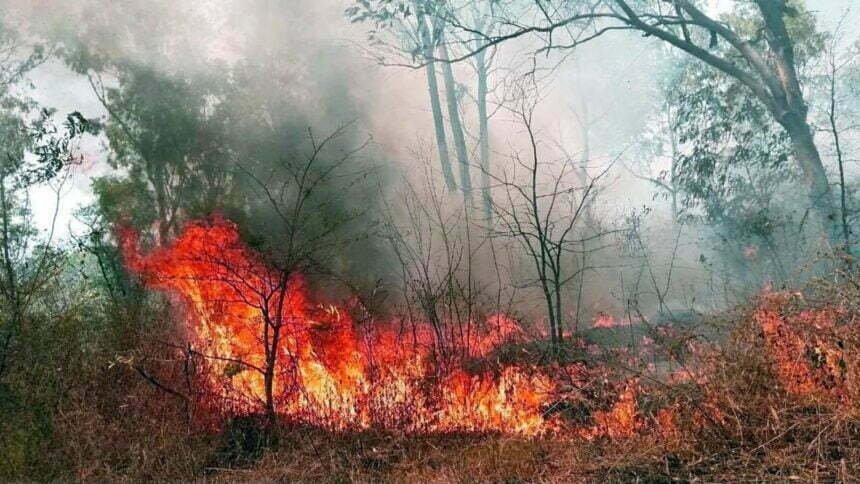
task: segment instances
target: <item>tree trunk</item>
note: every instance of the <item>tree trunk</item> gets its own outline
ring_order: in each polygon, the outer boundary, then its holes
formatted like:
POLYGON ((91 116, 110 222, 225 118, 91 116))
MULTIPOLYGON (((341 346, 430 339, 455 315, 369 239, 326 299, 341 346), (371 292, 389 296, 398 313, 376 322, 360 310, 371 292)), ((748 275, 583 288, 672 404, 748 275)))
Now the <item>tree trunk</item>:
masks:
POLYGON ((490 149, 488 119, 487 104, 487 67, 485 55, 485 51, 481 50, 475 57, 478 81, 477 99, 479 122, 479 135, 481 174, 481 193, 484 216, 488 224, 492 221, 492 203, 491 183, 489 171, 490 169, 490 149))
POLYGON ((457 188, 449 157, 447 141, 445 130, 435 66, 434 57, 434 42, 429 32, 423 14, 418 20, 418 25, 420 40, 423 45, 423 54, 427 63, 425 67, 427 78, 431 109, 433 118, 436 143, 443 175, 448 190, 453 191, 457 188))
POLYGON ((848 214, 847 191, 845 177, 844 160, 837 120, 836 93, 836 72, 835 61, 831 60, 830 91, 830 104, 828 116, 832 135, 834 140, 834 145, 839 176, 840 191, 839 193, 841 222, 843 238, 845 246, 845 250, 847 254, 851 255, 851 233, 848 221, 848 214))
POLYGON ((557 334, 557 323, 555 315, 555 308, 552 293, 546 280, 542 280, 543 289, 545 302, 547 306, 547 313, 550 336, 550 340, 551 348, 555 351, 558 345, 557 334))
MULTIPOLYGON (((450 62, 443 62, 442 65, 446 94, 449 121, 454 141, 455 149, 460 167, 460 184, 467 207, 471 207, 472 195, 472 187, 468 155, 462 124, 459 113, 459 104, 456 95, 456 86, 450 62)), ((442 59, 448 59, 448 53, 443 41, 441 45, 442 59)))
POLYGON ((555 274, 553 284, 554 282, 553 290, 555 294, 556 327, 557 333, 557 343, 562 344, 564 340, 564 320, 562 312, 562 290, 558 274, 555 274))
POLYGON ((821 223, 821 227, 829 242, 834 243, 840 239, 840 233, 839 220, 832 197, 832 191, 818 150, 815 144, 811 129, 803 116, 793 114, 786 116, 779 120, 788 133, 792 144, 793 153, 803 175, 803 182, 808 192, 811 210, 816 214, 821 223))
POLYGON ((272 336, 270 346, 267 350, 266 359, 266 364, 264 370, 265 414, 271 425, 276 422, 276 411, 274 401, 274 381, 276 362, 277 348, 279 332, 279 328, 271 326, 272 330, 272 336))
POLYGON ((790 137, 795 158, 803 173, 803 182, 808 192, 811 210, 817 215, 821 222, 823 234, 831 245, 837 245, 840 238, 839 218, 834 205, 831 188, 810 127, 807 120, 808 109, 804 99, 797 73, 794 46, 784 20, 787 11, 785 0, 756 0, 765 26, 764 32, 770 48, 772 71, 761 76, 772 95, 772 99, 770 103, 765 99, 776 119, 786 130, 790 137))
MULTIPOLYGON (((572 109, 577 121, 578 134, 580 150, 580 155, 577 170, 583 186, 588 186, 591 178, 588 169, 588 165, 591 160, 590 147, 590 125, 588 105, 580 92, 577 96, 579 104, 579 109, 572 109)), ((585 221, 587 226, 593 228, 597 228, 597 221, 590 204, 583 201, 585 221)))
MULTIPOLYGON (((11 307, 11 319, 0 327, 6 333, 0 343, 0 378, 5 372, 8 355, 14 337, 23 318, 20 297, 18 290, 18 278, 12 263, 12 256, 9 245, 12 244, 10 227, 11 211, 9 196, 6 191, 5 182, 6 178, 5 174, 0 174, 0 222, 2 222, 2 261, 6 282, 0 276, 0 295, 6 299, 6 303, 11 307)), ((1 319, 0 323, 4 323, 1 319)))

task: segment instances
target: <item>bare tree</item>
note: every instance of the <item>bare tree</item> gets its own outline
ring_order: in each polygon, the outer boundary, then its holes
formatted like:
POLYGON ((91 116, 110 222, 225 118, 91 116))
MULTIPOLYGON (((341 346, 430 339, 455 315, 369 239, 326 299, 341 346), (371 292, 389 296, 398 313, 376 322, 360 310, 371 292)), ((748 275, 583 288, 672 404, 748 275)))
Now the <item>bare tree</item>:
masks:
POLYGON ((475 58, 474 63, 477 76, 477 90, 476 101, 478 110, 481 184, 481 194, 484 216, 489 222, 492 217, 492 207, 493 201, 489 174, 491 169, 490 150, 489 115, 487 105, 489 63, 485 51, 481 51, 475 58))
MULTIPOLYGON (((483 216, 489 222, 492 218, 492 182, 489 175, 491 168, 490 130, 489 121, 492 114, 488 108, 490 91, 489 80, 497 49, 482 49, 483 39, 477 39, 469 47, 477 52, 470 60, 475 73, 475 90, 474 99, 477 110, 477 135, 479 166, 481 174, 480 185, 483 216)), ((461 184, 467 206, 472 203, 472 187, 470 163, 466 148, 464 132, 468 131, 459 113, 461 93, 456 88, 460 85, 455 82, 451 63, 447 61, 452 55, 448 50, 461 43, 445 41, 444 35, 458 35, 456 31, 448 33, 442 30, 439 45, 446 82, 446 94, 448 102, 449 121, 461 170, 461 184)), ((476 2, 465 2, 461 4, 446 1, 436 14, 444 29, 449 27, 445 19, 463 12, 473 29, 491 33, 496 31, 499 27, 495 22, 495 9, 502 7, 504 2, 491 2, 487 4, 476 2)))
POLYGON ((425 67, 428 84, 428 89, 438 153, 444 178, 448 189, 452 191, 456 189, 456 183, 452 169, 448 151, 447 139, 444 126, 444 118, 442 112, 435 66, 435 56, 434 51, 437 44, 440 30, 442 25, 441 20, 438 16, 428 14, 420 2, 415 1, 418 36, 420 43, 420 48, 427 63, 425 67), (432 28, 428 27, 428 21, 432 28))
POLYGON ((845 69, 855 65, 858 55, 856 48, 840 53, 839 44, 843 36, 842 32, 845 15, 843 15, 827 48, 826 55, 826 72, 825 77, 828 103, 826 107, 827 127, 826 131, 832 136, 834 156, 837 164, 839 179, 839 187, 840 219, 843 241, 846 247, 846 252, 850 254, 852 245, 849 219, 850 208, 845 172, 846 156, 843 144, 843 138, 847 131, 851 131, 853 127, 846 125, 843 119, 844 114, 841 109, 840 77, 845 69))
MULTIPOLYGON (((367 146, 369 139, 346 150, 333 147, 347 132, 348 126, 342 126, 320 140, 309 129, 307 138, 310 149, 303 157, 296 155, 285 156, 264 178, 240 162, 236 166, 252 180, 267 201, 279 224, 273 235, 276 246, 267 252, 266 262, 272 270, 264 274, 252 274, 259 284, 253 284, 257 299, 245 301, 258 311, 262 319, 260 340, 265 352, 265 366, 254 369, 262 372, 264 379, 266 412, 271 418, 276 414, 274 390, 278 360, 283 347, 281 341, 286 331, 296 332, 299 321, 290 316, 287 299, 298 274, 314 267, 320 268, 326 265, 319 259, 336 247, 343 247, 349 241, 344 238, 344 228, 357 216, 357 212, 340 212, 350 191, 367 173, 360 171, 345 171, 345 167, 367 146)), ((233 284, 248 285, 247 276, 237 272, 241 279, 233 284)))
POLYGON ((494 236, 513 237, 523 247, 536 276, 534 281, 541 291, 545 303, 552 347, 557 349, 563 341, 566 324, 566 315, 563 303, 565 287, 578 278, 582 272, 590 269, 586 266, 571 271, 569 258, 585 250, 594 251, 597 247, 586 248, 585 243, 592 240, 598 240, 609 233, 604 231, 592 234, 583 234, 581 228, 586 208, 592 202, 597 184, 605 177, 612 165, 609 165, 582 185, 578 185, 579 175, 572 160, 565 158, 555 173, 551 173, 553 162, 542 160, 540 143, 537 137, 534 117, 537 101, 524 94, 520 106, 512 111, 524 128, 527 136, 528 153, 526 158, 517 153, 513 155, 514 173, 506 172, 493 178, 504 194, 505 201, 493 205, 500 228, 494 232, 494 236), (525 171, 525 179, 521 179, 515 172, 518 168, 525 171))
POLYGON ((678 184, 679 154, 679 148, 677 138, 674 129, 676 114, 670 103, 664 102, 660 113, 653 118, 652 124, 643 136, 648 138, 645 143, 650 143, 656 140, 658 150, 646 149, 643 155, 644 159, 635 161, 630 166, 626 166, 627 170, 633 177, 645 181, 655 189, 661 197, 669 198, 673 228, 678 229, 680 214, 681 188, 678 184), (668 158, 668 168, 655 168, 655 162, 660 158, 668 158), (663 141, 668 138, 668 152, 663 147, 663 141))
POLYGON ((457 91, 457 84, 454 77, 451 63, 447 61, 449 57, 448 50, 443 38, 439 48, 441 53, 441 58, 446 61, 442 64, 449 122, 454 142, 455 150, 460 168, 460 187, 464 197, 465 205, 471 208, 472 198, 472 186, 470 165, 463 124, 460 114, 459 97, 457 91))

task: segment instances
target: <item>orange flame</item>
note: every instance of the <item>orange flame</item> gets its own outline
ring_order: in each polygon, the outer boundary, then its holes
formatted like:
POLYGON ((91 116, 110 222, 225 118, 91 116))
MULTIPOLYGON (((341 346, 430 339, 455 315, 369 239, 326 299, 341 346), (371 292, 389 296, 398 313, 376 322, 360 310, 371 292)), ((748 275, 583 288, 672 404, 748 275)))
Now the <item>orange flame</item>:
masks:
POLYGON ((638 409, 637 399, 638 390, 635 382, 629 382, 621 393, 618 399, 611 408, 605 411, 597 411, 592 415, 596 424, 579 432, 586 439, 591 439, 603 436, 613 438, 631 437, 643 424, 638 409))
POLYGON ((604 312, 599 312, 593 319, 592 324, 592 328, 613 328, 619 325, 618 321, 611 315, 604 312))
MULTIPOLYGON (((190 223, 174 242, 145 254, 138 247, 137 234, 127 229, 119 232, 121 247, 129 270, 139 275, 146 286, 165 291, 184 312, 187 335, 195 353, 204 357, 208 366, 205 384, 210 396, 233 413, 260 413, 267 399, 266 372, 272 373, 272 404, 279 416, 332 429, 390 428, 409 432, 468 431, 496 431, 530 435, 553 429, 555 424, 544 416, 543 409, 555 399, 555 385, 545 372, 525 365, 512 365, 470 373, 460 365, 437 365, 432 329, 426 325, 414 326, 406 335, 397 321, 360 328, 343 308, 313 303, 302 276, 274 271, 241 242, 236 226, 220 216, 190 223)), ((515 320, 497 314, 463 340, 467 354, 484 357, 504 343, 523 334, 515 320)))
POLYGON ((790 315, 783 314, 783 308, 789 300, 799 295, 786 293, 767 293, 754 314, 755 321, 760 325, 776 374, 788 392, 801 396, 821 396, 844 400, 846 396, 846 368, 838 337, 834 333, 835 329, 834 324, 841 314, 841 308, 831 307, 806 309, 790 315))

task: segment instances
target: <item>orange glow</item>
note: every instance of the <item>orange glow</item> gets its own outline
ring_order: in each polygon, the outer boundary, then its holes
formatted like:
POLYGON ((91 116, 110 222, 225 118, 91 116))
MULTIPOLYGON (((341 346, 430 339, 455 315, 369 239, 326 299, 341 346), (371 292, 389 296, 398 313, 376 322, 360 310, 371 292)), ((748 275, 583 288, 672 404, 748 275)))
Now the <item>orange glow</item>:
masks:
POLYGON ((760 325, 770 356, 776 374, 787 391, 799 396, 826 397, 842 400, 846 399, 846 368, 835 324, 843 311, 836 307, 809 309, 786 315, 783 309, 791 299, 800 295, 785 293, 767 293, 754 314, 754 320, 760 325))
POLYGON ((611 315, 607 313, 600 312, 593 318, 592 325, 593 328, 611 328, 615 327, 619 325, 618 321, 611 315))
POLYGON ((636 397, 638 392, 636 382, 629 382, 621 393, 618 399, 610 409, 605 411, 597 411, 593 413, 594 425, 581 431, 581 435, 586 438, 591 439, 598 437, 620 438, 629 437, 642 427, 643 423, 639 413, 636 397))
MULTIPOLYGON (((283 275, 266 267, 261 257, 242 244, 236 226, 220 216, 192 223, 172 243, 143 254, 138 246, 137 233, 120 230, 121 247, 128 267, 147 287, 163 290, 184 313, 186 332, 195 352, 204 357, 208 368, 205 384, 209 403, 220 402, 217 406, 232 413, 255 413, 264 411, 266 398, 267 340, 276 353, 273 369, 272 400, 276 413, 285 419, 339 430, 378 427, 413 432, 465 431, 494 431, 532 435, 557 427, 544 416, 543 410, 556 399, 556 386, 548 374, 533 366, 513 365, 470 371, 455 360, 441 363, 430 325, 407 326, 398 321, 357 326, 345 308, 314 303, 300 274, 283 275), (279 329, 279 343, 273 344, 276 325, 279 329)), ((467 336, 459 339, 458 353, 473 357, 486 357, 502 344, 523 336, 518 322, 499 314, 472 329, 467 336)))

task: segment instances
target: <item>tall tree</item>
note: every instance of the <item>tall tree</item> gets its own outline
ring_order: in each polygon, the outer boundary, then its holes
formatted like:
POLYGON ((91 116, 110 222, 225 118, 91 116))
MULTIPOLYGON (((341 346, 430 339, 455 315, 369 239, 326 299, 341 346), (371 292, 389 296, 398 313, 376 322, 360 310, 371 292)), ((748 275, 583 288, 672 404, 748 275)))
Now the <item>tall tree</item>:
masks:
POLYGON ((530 35, 538 36, 544 43, 540 50, 569 49, 612 31, 636 31, 668 43, 716 70, 734 79, 751 92, 766 108, 769 114, 787 133, 791 142, 793 159, 802 172, 801 180, 806 189, 810 206, 822 226, 824 237, 834 245, 839 245, 841 228, 828 178, 808 118, 808 108, 802 89, 798 63, 798 44, 802 36, 814 34, 814 18, 795 0, 756 0, 747 4, 737 3, 734 14, 717 17, 689 0, 656 1, 602 0, 595 2, 565 4, 549 10, 543 2, 532 0, 532 15, 498 19, 506 28, 496 34, 489 34, 466 27, 459 19, 450 16, 447 20, 453 29, 458 29, 471 39, 484 40, 482 46, 450 61, 457 61, 476 55, 479 51, 514 38, 530 35))
POLYGON ((443 73, 449 121, 460 171, 460 186, 467 208, 471 206, 472 200, 472 191, 471 172, 468 151, 466 144, 464 129, 460 114, 460 108, 457 84, 454 77, 451 63, 447 61, 449 54, 443 38, 443 42, 440 47, 441 57, 443 61, 443 73))
MULTIPOLYGON (((429 100, 432 114, 435 138, 442 173, 448 190, 456 191, 457 185, 451 163, 436 69, 436 52, 441 40, 440 36, 445 25, 442 16, 436 11, 441 7, 435 2, 424 0, 411 0, 399 2, 393 2, 385 0, 359 1, 345 11, 352 22, 366 22, 374 26, 368 34, 371 42, 386 49, 393 49, 398 56, 404 54, 424 66, 428 85, 429 100), (382 38, 386 33, 393 37, 393 41, 383 41, 382 38)), ((447 70, 444 76, 447 91, 447 70)))
POLYGON ((481 174, 481 196, 485 219, 490 221, 492 217, 492 195, 490 174, 491 166, 491 160, 488 103, 487 99, 488 93, 488 60, 485 51, 481 51, 475 58, 475 67, 477 75, 477 94, 476 101, 478 110, 480 162, 481 174))
MULTIPOLYGON (((761 280, 785 280, 788 275, 786 260, 790 258, 793 250, 804 251, 808 232, 804 227, 805 212, 803 200, 793 188, 803 174, 797 166, 788 162, 792 153, 791 142, 786 132, 776 123, 762 104, 732 78, 713 70, 702 70, 693 62, 687 62, 666 89, 666 120, 651 136, 651 143, 665 142, 670 160, 669 171, 650 179, 672 202, 680 221, 698 221, 715 230, 718 241, 716 247, 726 265, 741 279, 750 275, 761 276, 761 280), (749 270, 756 260, 756 271, 749 270)), ((757 289, 760 281, 754 281, 750 284, 757 289)))
MULTIPOLYGON (((383 51, 394 50, 395 55, 409 54, 410 59, 401 65, 422 66, 427 73, 437 146, 444 176, 449 189, 454 189, 456 184, 450 162, 447 133, 450 133, 459 173, 459 184, 467 207, 473 204, 472 166, 467 138, 469 130, 461 102, 465 91, 462 83, 458 83, 449 58, 458 54, 452 49, 463 42, 458 39, 446 41, 447 20, 453 10, 465 12, 476 29, 491 31, 495 27, 487 22, 494 17, 492 12, 496 7, 496 2, 489 4, 486 10, 478 2, 434 2, 423 0, 395 1, 380 0, 371 2, 359 1, 345 13, 355 22, 369 22, 375 27, 369 33, 370 42, 383 51), (436 69, 440 64, 448 124, 447 132, 441 106, 436 69), (381 32, 387 32, 389 39, 384 41, 381 32)), ((470 46, 478 52, 473 61, 476 85, 474 97, 477 110, 477 131, 478 153, 481 173, 481 195, 484 218, 490 220, 492 216, 492 195, 490 175, 490 145, 488 104, 490 68, 494 55, 480 48, 485 41, 477 40, 470 46)), ((382 64, 390 62, 381 57, 382 64)))
MULTIPOLYGON (((492 209, 493 199, 492 195, 490 130, 489 121, 492 114, 489 110, 490 78, 490 72, 496 57, 496 50, 480 50, 483 40, 476 40, 472 48, 478 49, 477 54, 470 60, 476 76, 475 102, 477 109, 479 166, 481 174, 480 179, 481 201, 484 219, 489 223, 492 219, 492 209)), ((497 27, 491 23, 497 5, 494 1, 485 6, 478 2, 466 2, 465 6, 461 7, 470 17, 471 24, 476 31, 489 31, 497 27), (482 8, 486 6, 490 10, 486 11, 482 8)))
MULTIPOLYGON (((112 150, 110 161, 114 167, 128 169, 128 179, 115 179, 113 186, 103 179, 97 187, 101 189, 100 195, 127 193, 141 200, 147 199, 152 213, 158 239, 162 244, 177 233, 183 216, 199 210, 205 212, 219 206, 228 187, 229 175, 224 165, 225 150, 222 145, 223 133, 210 105, 215 94, 207 85, 183 77, 160 73, 149 67, 123 63, 110 68, 118 79, 118 86, 106 86, 100 73, 89 72, 92 89, 109 114, 106 131, 112 150), (127 190, 135 188, 144 190, 137 195, 127 190)), ((127 211, 118 215, 127 216, 133 213, 127 211)))
POLYGON ((430 33, 438 33, 440 22, 437 16, 430 17, 429 21, 434 28, 430 29, 427 25, 428 19, 420 5, 416 2, 416 9, 417 23, 423 56, 426 63, 425 70, 428 83, 428 91, 433 119, 435 136, 442 172, 448 189, 452 191, 457 187, 450 161, 439 92, 434 51, 437 42, 436 35, 430 33))

